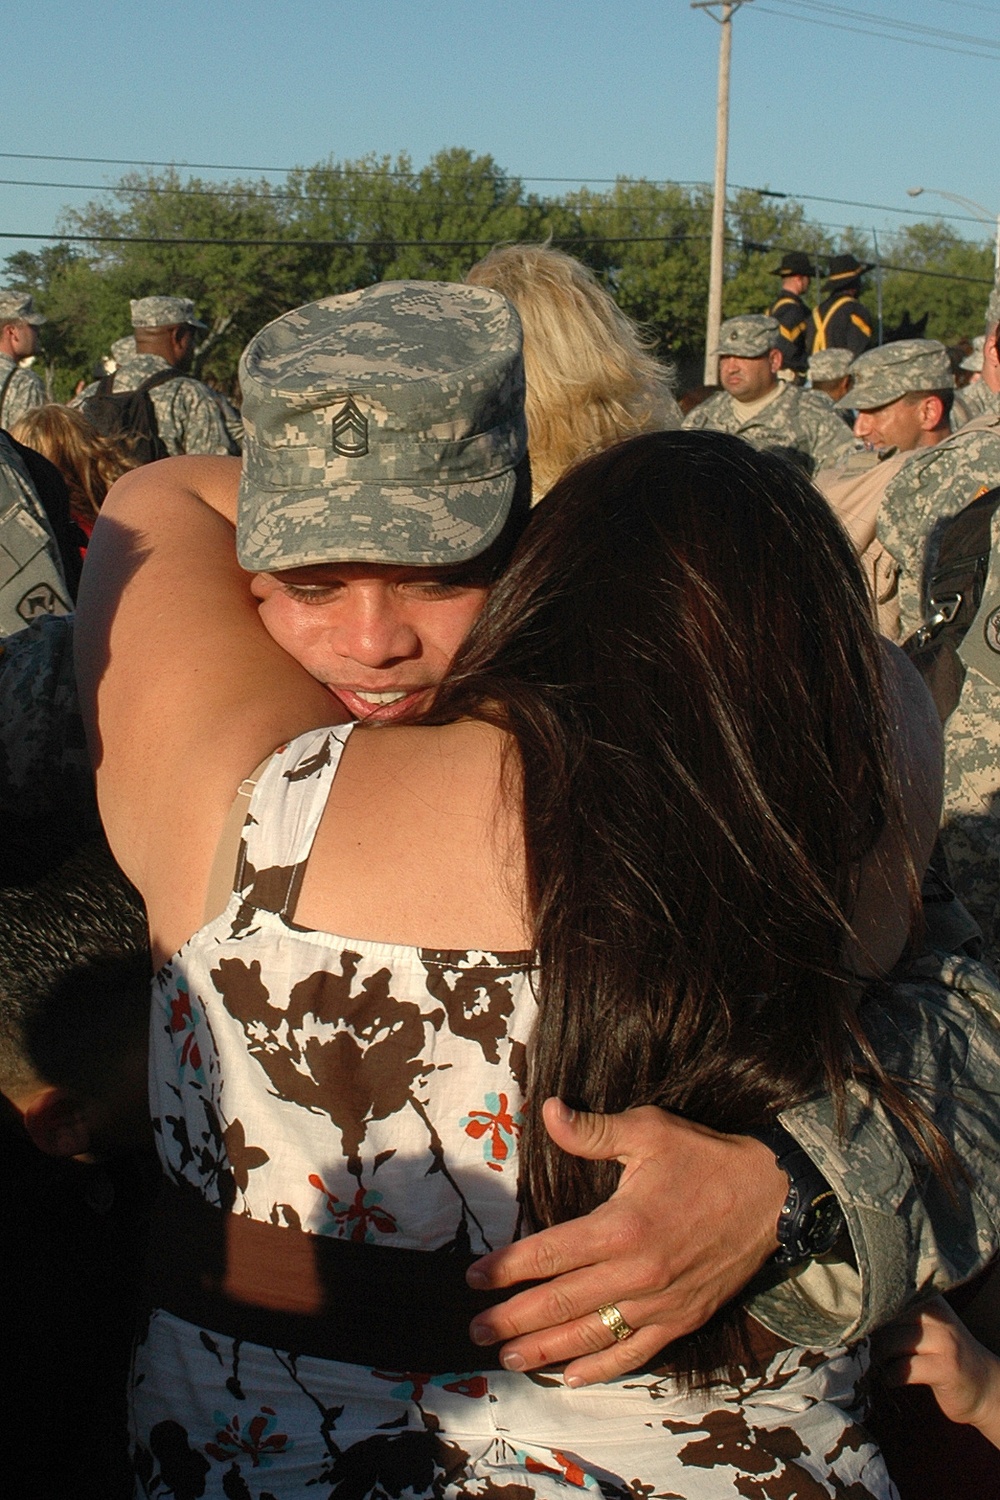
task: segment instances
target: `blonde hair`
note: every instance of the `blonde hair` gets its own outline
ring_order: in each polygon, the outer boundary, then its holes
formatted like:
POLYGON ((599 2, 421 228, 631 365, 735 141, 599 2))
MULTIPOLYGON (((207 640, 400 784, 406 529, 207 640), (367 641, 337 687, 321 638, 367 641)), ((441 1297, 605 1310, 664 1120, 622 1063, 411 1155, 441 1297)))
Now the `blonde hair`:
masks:
POLYGON ((681 415, 671 392, 672 368, 653 357, 652 342, 618 306, 582 262, 547 245, 522 244, 495 248, 467 272, 466 282, 491 288, 508 297, 519 313, 523 327, 526 380, 526 409, 534 501, 546 493, 564 472, 581 458, 641 432, 680 427, 681 415))
POLYGON ((50 404, 30 410, 12 426, 11 432, 16 440, 40 453, 58 468, 66 482, 73 517, 89 530, 111 485, 124 473, 136 466, 136 460, 121 441, 102 435, 80 411, 62 405, 50 404))

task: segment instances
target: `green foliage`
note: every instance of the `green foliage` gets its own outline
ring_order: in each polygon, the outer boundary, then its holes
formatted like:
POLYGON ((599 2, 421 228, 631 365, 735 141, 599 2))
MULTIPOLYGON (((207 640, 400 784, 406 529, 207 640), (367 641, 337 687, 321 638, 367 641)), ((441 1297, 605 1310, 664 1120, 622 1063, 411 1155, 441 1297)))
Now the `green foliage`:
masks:
MULTIPOLYGON (((697 379, 704 343, 712 201, 710 190, 621 178, 604 193, 586 189, 550 199, 529 194, 488 156, 456 148, 441 151, 419 170, 405 154, 320 163, 291 172, 281 189, 264 180, 211 183, 170 170, 159 174, 130 173, 105 195, 61 217, 61 232, 90 237, 81 245, 57 244, 7 257, 6 282, 31 293, 48 318, 42 341, 50 388, 63 400, 129 325, 128 299, 160 292, 191 296, 210 329, 196 356, 196 372, 232 388, 240 349, 263 324, 301 302, 394 278, 458 279, 494 243, 553 240, 586 262, 691 380, 697 379)), ((887 270, 882 278, 885 327, 928 314, 927 334, 950 342, 979 330, 992 276, 991 250, 963 240, 940 221, 916 224, 879 244, 882 263, 917 271, 887 270), (929 274, 933 270, 969 279, 954 282, 929 274)), ((776 194, 740 190, 728 203, 724 315, 764 310, 776 296, 775 258, 787 249, 804 249, 823 258, 839 250, 874 260, 868 235, 847 229, 836 245, 820 226, 810 223, 801 204, 776 194)))

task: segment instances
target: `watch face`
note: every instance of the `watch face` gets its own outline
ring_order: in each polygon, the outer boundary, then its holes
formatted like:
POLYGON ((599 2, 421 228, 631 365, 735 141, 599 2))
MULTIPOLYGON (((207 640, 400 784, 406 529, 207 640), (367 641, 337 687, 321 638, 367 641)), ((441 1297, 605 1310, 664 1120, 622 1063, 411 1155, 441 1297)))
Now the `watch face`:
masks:
POLYGON ((833 1247, 844 1225, 844 1216, 835 1194, 830 1189, 816 1197, 803 1213, 800 1223, 798 1236, 799 1244, 804 1253, 810 1256, 821 1255, 833 1247))

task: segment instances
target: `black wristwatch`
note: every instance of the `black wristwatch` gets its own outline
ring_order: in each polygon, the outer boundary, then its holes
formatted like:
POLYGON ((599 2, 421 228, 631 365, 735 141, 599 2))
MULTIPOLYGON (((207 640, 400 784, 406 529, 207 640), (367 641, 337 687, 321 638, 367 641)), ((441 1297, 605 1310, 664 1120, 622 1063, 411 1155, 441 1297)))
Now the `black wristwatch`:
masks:
POLYGON ((844 1229, 845 1219, 838 1200, 824 1177, 807 1153, 787 1130, 777 1124, 769 1128, 746 1131, 773 1151, 777 1164, 788 1176, 789 1191, 779 1215, 777 1226, 778 1249, 772 1258, 774 1264, 785 1268, 829 1252, 844 1229))

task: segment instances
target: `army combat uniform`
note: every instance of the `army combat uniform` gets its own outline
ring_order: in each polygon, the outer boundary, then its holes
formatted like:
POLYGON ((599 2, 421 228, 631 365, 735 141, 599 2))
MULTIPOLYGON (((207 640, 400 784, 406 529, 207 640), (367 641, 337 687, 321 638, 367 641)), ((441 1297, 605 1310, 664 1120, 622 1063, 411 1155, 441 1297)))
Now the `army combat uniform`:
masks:
POLYGON ((935 446, 915 451, 887 488, 877 523, 877 535, 899 567, 900 626, 903 640, 920 626, 924 613, 924 582, 936 564, 939 526, 982 493, 1000 483, 1000 410, 980 416, 935 446))
POLYGON ((994 392, 983 379, 955 391, 951 416, 951 425, 953 432, 958 430, 976 417, 1000 410, 1000 393, 994 392))
POLYGON ((21 366, 8 355, 0 353, 0 427, 9 429, 29 411, 46 403, 45 391, 40 378, 29 368, 21 366))
MULTIPOLYGON (((193 454, 229 456, 238 451, 227 434, 220 409, 212 394, 203 383, 189 376, 179 375, 151 388, 148 394, 156 416, 159 434, 170 455, 193 454)), ((160 354, 135 354, 118 366, 112 378, 112 388, 115 393, 134 391, 149 377, 172 368, 160 354)), ((93 382, 72 403, 79 404, 98 394, 99 382, 93 382)))
POLYGON ((780 383, 767 405, 751 404, 749 417, 727 391, 718 391, 688 414, 683 423, 685 429, 722 431, 740 437, 759 450, 783 453, 812 473, 817 469, 830 467, 856 446, 852 436, 827 399, 816 393, 780 383))
POLYGON ((55 537, 25 463, 5 432, 0 432, 0 636, 20 630, 40 615, 67 613, 72 607, 55 537))

